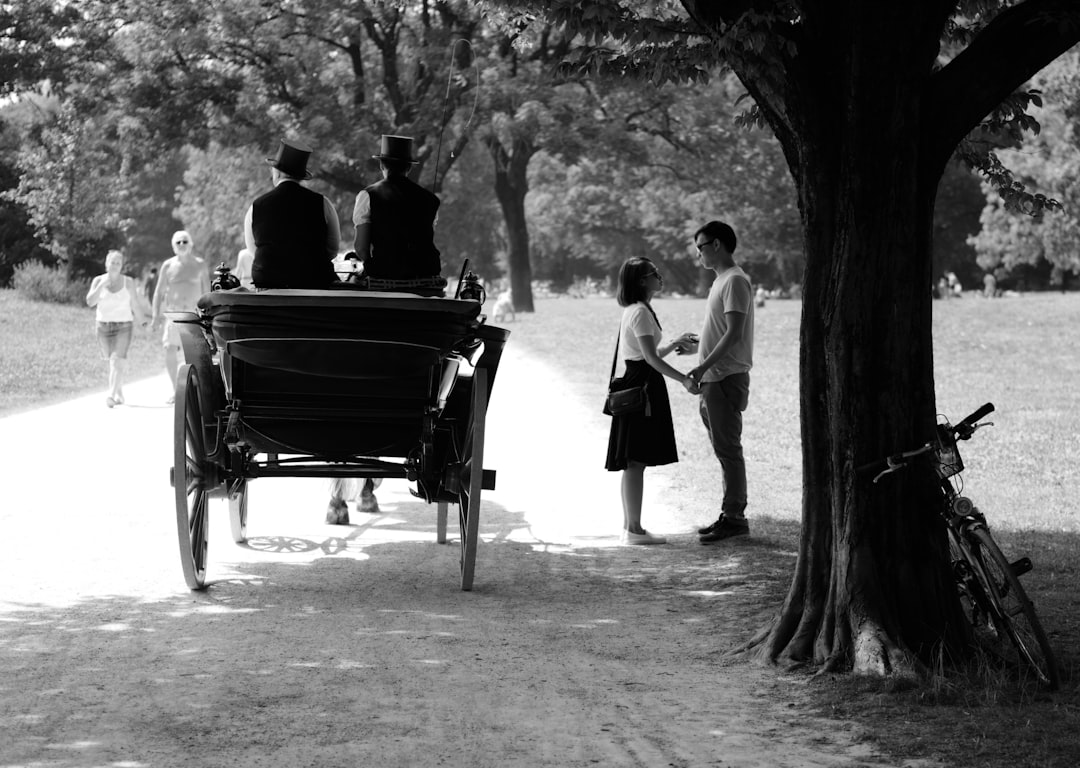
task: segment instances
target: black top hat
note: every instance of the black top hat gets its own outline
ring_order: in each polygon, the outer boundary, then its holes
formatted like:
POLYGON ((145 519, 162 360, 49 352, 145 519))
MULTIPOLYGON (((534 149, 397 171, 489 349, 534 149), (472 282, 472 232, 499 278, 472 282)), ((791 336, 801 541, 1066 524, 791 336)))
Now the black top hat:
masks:
POLYGON ((371 156, 375 159, 384 160, 382 159, 396 160, 415 164, 417 161, 412 157, 413 137, 408 137, 389 135, 382 135, 380 149, 380 154, 371 156))
POLYGON ((312 152, 311 148, 299 142, 281 139, 276 158, 267 158, 266 161, 289 177, 303 179, 309 179, 313 175, 305 168, 312 152))

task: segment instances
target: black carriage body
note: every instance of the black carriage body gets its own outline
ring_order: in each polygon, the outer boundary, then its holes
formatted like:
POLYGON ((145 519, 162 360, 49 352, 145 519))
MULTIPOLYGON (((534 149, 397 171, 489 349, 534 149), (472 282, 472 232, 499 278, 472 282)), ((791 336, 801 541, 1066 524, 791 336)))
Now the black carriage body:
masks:
MULTIPOLYGON (((480 488, 493 488, 494 473, 484 471, 481 462, 486 405, 509 331, 485 325, 479 302, 404 294, 329 290, 272 290, 253 292, 239 289, 211 292, 200 299, 197 313, 169 313, 179 327, 191 384, 178 389, 177 454, 174 471, 186 475, 183 481, 188 531, 186 535, 191 551, 198 552, 195 519, 207 496, 223 492, 233 501, 238 494, 243 512, 234 523, 234 536, 241 541, 246 523, 246 482, 252 478, 279 476, 354 477, 403 477, 416 482, 416 495, 440 505, 440 540, 444 540, 444 509, 447 502, 460 505, 463 526, 470 515, 474 538, 480 488)), ((202 576, 197 574, 188 584, 202 586, 202 576)), ((462 588, 472 580, 470 563, 462 588)))
MULTIPOLYGON (((481 340, 486 342, 480 365, 495 369, 502 346, 479 322, 480 306, 474 302, 396 294, 365 294, 334 291, 274 290, 257 292, 215 292, 202 297, 199 310, 209 323, 220 358, 226 401, 238 403, 243 438, 255 452, 316 456, 322 460, 346 461, 355 456, 408 457, 421 445, 424 416, 439 405, 435 398, 450 356, 481 340)), ((453 380, 449 401, 440 408, 437 421, 449 426, 465 416, 470 381, 453 380)))

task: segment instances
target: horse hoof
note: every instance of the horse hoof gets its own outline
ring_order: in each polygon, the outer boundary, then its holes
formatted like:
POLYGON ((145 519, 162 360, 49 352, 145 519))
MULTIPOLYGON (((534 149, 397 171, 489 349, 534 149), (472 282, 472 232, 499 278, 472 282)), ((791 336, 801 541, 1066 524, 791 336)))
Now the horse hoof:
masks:
POLYGON ((345 525, 349 524, 349 514, 347 505, 343 502, 336 502, 331 501, 327 510, 325 523, 331 525, 345 525))
POLYGON ((374 494, 368 494, 362 494, 358 504, 358 511, 369 514, 378 514, 380 510, 377 499, 374 494))

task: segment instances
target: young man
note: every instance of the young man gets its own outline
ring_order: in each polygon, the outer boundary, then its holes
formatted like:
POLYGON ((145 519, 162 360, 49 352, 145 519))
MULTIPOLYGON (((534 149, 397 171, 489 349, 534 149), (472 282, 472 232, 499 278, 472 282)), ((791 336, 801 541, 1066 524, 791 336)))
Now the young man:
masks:
POLYGON ((245 247, 252 255, 251 280, 256 288, 327 289, 336 278, 332 263, 339 253, 340 227, 336 209, 328 198, 303 186, 303 181, 312 178, 307 166, 312 149, 300 142, 281 139, 277 156, 266 160, 270 164, 273 189, 257 198, 247 210, 244 219, 245 247))
MULTIPOLYGON (((152 327, 155 331, 164 322, 163 342, 166 369, 175 392, 178 367, 181 360, 181 345, 179 331, 171 321, 162 314, 166 311, 195 311, 198 299, 210 290, 210 281, 204 260, 195 257, 192 238, 187 231, 181 230, 174 233, 172 239, 173 257, 166 260, 161 266, 152 302, 152 327)), ((167 401, 174 402, 172 394, 167 401)))
POLYGON ((364 275, 371 278, 389 280, 407 280, 439 276, 441 272, 440 252, 434 244, 434 233, 440 202, 438 197, 409 179, 408 172, 416 162, 413 156, 413 141, 411 137, 382 135, 379 154, 372 157, 379 160, 383 179, 358 192, 352 218, 355 228, 354 252, 364 265, 364 275))
POLYGON ((754 333, 754 293, 749 278, 732 258, 737 244, 735 233, 729 225, 718 221, 710 221, 695 233, 694 240, 701 265, 717 274, 707 298, 707 313, 698 344, 699 364, 687 374, 700 386, 700 412, 722 470, 724 491, 720 515, 715 522, 699 530, 701 544, 710 544, 724 539, 750 533, 745 514, 747 502, 746 470, 741 441, 743 411, 747 408, 754 333))

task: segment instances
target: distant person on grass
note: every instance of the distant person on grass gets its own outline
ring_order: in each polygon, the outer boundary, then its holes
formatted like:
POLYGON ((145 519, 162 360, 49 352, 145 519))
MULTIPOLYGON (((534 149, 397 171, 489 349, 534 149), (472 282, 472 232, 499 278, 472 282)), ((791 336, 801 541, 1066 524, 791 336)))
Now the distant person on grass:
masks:
POLYGON ((691 393, 697 393, 697 387, 689 377, 662 360, 674 350, 690 348, 692 334, 684 334, 670 344, 661 346, 662 328, 649 301, 663 288, 663 279, 653 262, 646 258, 634 257, 623 263, 619 275, 617 301, 623 309, 616 358, 624 362, 615 368, 626 388, 647 384, 649 408, 643 412, 613 416, 605 466, 608 471, 622 470, 621 491, 624 519, 622 543, 633 545, 665 544, 666 538, 648 533, 641 525, 644 471, 646 467, 670 464, 678 461, 671 411, 664 375, 678 381, 691 393))
POLYGON ((733 229, 723 222, 711 221, 695 232, 694 240, 700 264, 716 274, 707 299, 706 316, 698 343, 691 346, 699 351, 699 363, 688 375, 700 388, 700 413, 715 453, 721 465, 724 490, 720 513, 717 520, 699 530, 701 544, 710 544, 724 539, 750 533, 745 511, 747 504, 747 478, 742 446, 742 413, 747 408, 754 335, 754 292, 749 277, 735 262, 733 256, 737 242, 733 229))
POLYGON ((141 300, 140 288, 134 279, 123 274, 123 255, 119 250, 108 251, 105 261, 106 273, 95 277, 92 281, 86 297, 87 305, 96 308, 96 329, 103 355, 108 364, 109 393, 105 404, 110 408, 124 403, 123 383, 126 360, 132 337, 134 322, 145 323, 146 313, 141 300))
MULTIPOLYGON (((198 299, 210 291, 210 284, 205 262, 195 256, 192 238, 187 231, 181 230, 174 233, 172 239, 173 257, 164 261, 159 271, 159 277, 152 304, 152 326, 154 330, 163 325, 162 341, 165 357, 165 364, 174 392, 179 364, 183 358, 179 330, 163 313, 169 311, 195 311, 198 299)), ((174 402, 174 395, 170 395, 168 402, 174 402)))

